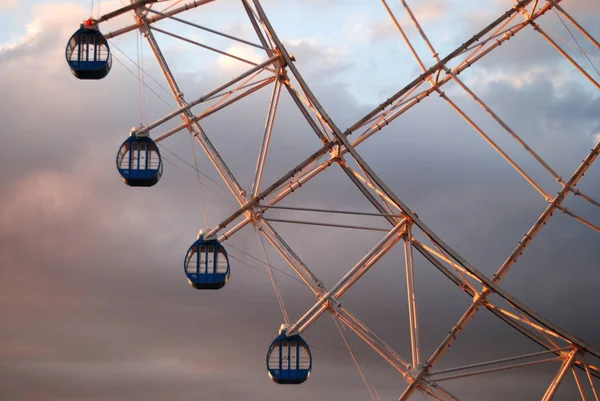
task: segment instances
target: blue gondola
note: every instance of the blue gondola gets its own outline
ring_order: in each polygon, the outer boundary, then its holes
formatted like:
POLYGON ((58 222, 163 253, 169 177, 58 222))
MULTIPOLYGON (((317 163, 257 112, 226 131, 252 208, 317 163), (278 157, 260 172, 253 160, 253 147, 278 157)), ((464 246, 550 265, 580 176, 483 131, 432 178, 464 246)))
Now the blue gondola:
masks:
POLYGON ((279 384, 301 384, 309 377, 312 367, 312 356, 307 343, 298 335, 286 336, 286 328, 282 327, 280 334, 273 342, 268 351, 266 359, 268 373, 272 380, 279 384))
POLYGON ((66 59, 74 76, 82 80, 103 79, 109 72, 112 65, 112 58, 107 40, 100 32, 97 27, 96 21, 90 19, 85 21, 75 33, 71 37, 66 47, 66 59))
POLYGON ((201 232, 198 239, 189 249, 185 258, 184 267, 186 275, 191 286, 197 289, 220 289, 226 284, 230 276, 230 267, 226 249, 215 239, 206 240, 201 232))
POLYGON ((135 129, 133 129, 128 139, 123 143, 118 152, 116 161, 118 170, 124 181, 128 185, 134 187, 149 187, 155 185, 159 180, 162 174, 163 169, 163 165, 160 153, 157 145, 152 139, 146 136, 138 136, 135 129))

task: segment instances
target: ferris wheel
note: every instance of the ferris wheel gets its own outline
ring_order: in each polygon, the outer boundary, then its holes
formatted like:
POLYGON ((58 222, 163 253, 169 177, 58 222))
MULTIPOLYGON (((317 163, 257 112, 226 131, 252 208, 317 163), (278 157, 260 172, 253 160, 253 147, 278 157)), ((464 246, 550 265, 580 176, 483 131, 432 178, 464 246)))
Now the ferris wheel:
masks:
MULTIPOLYGON (((217 225, 202 228, 184 255, 183 273, 191 286, 202 291, 223 289, 236 267, 229 257, 227 241, 246 227, 255 231, 284 321, 266 353, 266 372, 278 384, 302 384, 317 364, 303 335, 327 311, 337 324, 346 326, 396 370, 407 385, 397 400, 405 401, 418 391, 427 398, 443 401, 462 399, 443 387, 446 381, 543 364, 557 364, 557 371, 540 399, 550 401, 569 372, 574 376, 579 398, 598 400, 597 380, 600 376, 600 367, 589 361, 600 358, 599 351, 538 314, 502 288, 501 281, 555 212, 561 212, 599 233, 600 227, 562 205, 569 194, 600 208, 600 203, 575 187, 600 153, 599 141, 565 180, 459 77, 461 73, 525 29, 535 29, 594 89, 600 89, 599 79, 572 56, 540 26, 546 13, 555 13, 570 33, 575 32, 600 52, 600 43, 568 12, 569 0, 521 0, 444 57, 440 57, 406 0, 400 2, 409 22, 419 35, 411 40, 398 16, 385 0, 380 2, 422 73, 344 131, 328 114, 296 66, 295 56, 288 52, 258 0, 241 0, 237 5, 244 14, 254 37, 240 37, 182 18, 188 13, 218 0, 173 1, 157 0, 135 0, 107 14, 85 20, 67 43, 66 60, 74 76, 82 80, 103 80, 114 65, 110 39, 137 31, 146 39, 177 108, 152 122, 134 127, 117 150, 116 167, 124 183, 132 187, 154 187, 163 176, 165 156, 161 153, 161 141, 185 131, 201 148, 237 204, 217 225), (481 272, 427 225, 427 216, 417 215, 418 207, 407 205, 364 159, 357 147, 432 94, 438 95, 486 141, 546 202, 546 208, 491 278, 481 272), (343 305, 340 298, 394 247, 403 248, 411 355, 405 359, 343 305), (383 231, 382 235, 334 286, 326 287, 275 227, 274 223, 319 225, 349 230, 383 231), (272 88, 251 186, 244 189, 203 127, 202 120, 266 88, 272 88), (424 355, 420 343, 413 254, 415 250, 471 299, 471 304, 431 355, 424 355), (545 350, 441 370, 433 369, 479 309, 487 309, 501 321, 545 350), (157 33, 211 51, 246 66, 242 73, 193 100, 186 99, 170 68, 167 57, 156 38, 157 33), (287 93, 304 120, 306 131, 317 137, 321 147, 265 186, 263 178, 282 90, 287 93), (303 185, 336 165, 372 206, 372 212, 339 209, 334 203, 328 208, 285 206, 280 203, 301 189, 303 185), (506 132, 561 188, 553 196, 441 89, 448 82, 454 82, 506 132), (289 317, 263 241, 264 239, 317 298, 313 305, 296 320, 289 317), (262 52, 262 60, 253 60, 204 44, 191 35, 177 34, 160 24, 167 22, 174 31, 178 26, 201 31, 262 52), (387 224, 389 228, 274 218, 272 211, 289 211, 368 218, 387 224), (103 24, 131 13, 134 20, 112 31, 101 29, 103 24), (432 55, 434 63, 428 67, 414 43, 418 39, 432 55), (200 113, 191 110, 206 106, 200 113)), ((585 55, 597 74, 595 63, 576 40, 577 51, 585 55)), ((369 389, 369 394, 375 401, 379 396, 369 389)), ((139 65, 141 78, 145 74, 139 65)))

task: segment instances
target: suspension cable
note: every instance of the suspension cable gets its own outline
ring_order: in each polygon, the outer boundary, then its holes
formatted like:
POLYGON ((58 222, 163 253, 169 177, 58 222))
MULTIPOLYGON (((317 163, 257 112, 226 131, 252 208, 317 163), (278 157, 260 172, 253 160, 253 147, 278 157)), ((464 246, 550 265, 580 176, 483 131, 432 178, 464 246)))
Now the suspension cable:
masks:
POLYGON ((581 52, 586 58, 592 67, 599 76, 600 76, 600 72, 593 63, 587 53, 582 47, 579 42, 574 35, 561 16, 557 11, 555 8, 552 8, 554 12, 571 37, 574 41, 581 52))
POLYGON ((140 35, 139 30, 136 33, 136 42, 137 68, 138 90, 138 105, 139 109, 140 127, 143 123, 143 119, 142 96, 142 90, 143 84, 141 78, 140 54, 140 35))
POLYGON ((344 334, 336 316, 332 314, 332 318, 335 324, 337 329, 341 336, 348 352, 352 359, 368 391, 370 396, 373 401, 378 401, 374 394, 354 354, 344 334))
MULTIPOLYGON (((136 73, 133 71, 121 60, 113 53, 113 58, 118 62, 128 71, 133 75, 137 77, 136 73)), ((173 110, 175 110, 171 104, 170 104, 153 89, 151 87, 147 86, 148 89, 153 93, 164 103, 173 110)))
MULTIPOLYGON (((203 189, 205 187, 201 180, 200 173, 218 185, 220 184, 201 171, 198 166, 197 157, 192 138, 191 142, 195 166, 193 166, 171 150, 166 147, 161 142, 160 146, 169 152, 195 170, 197 175, 196 179, 198 183, 200 193, 206 227, 209 226, 206 206, 203 189)), ((135 65, 138 67, 138 73, 137 77, 140 84, 140 88, 145 87, 147 88, 166 104, 173 109, 173 107, 166 102, 162 97, 146 84, 139 74, 143 67, 142 68, 139 63, 135 65)), ((140 97, 140 123, 143 123, 142 97, 142 89, 139 89, 140 97)), ((135 76, 136 74, 123 63, 119 58, 115 57, 116 60, 120 63, 131 73, 135 76)), ((165 160, 176 167, 183 172, 186 172, 174 163, 163 156, 165 160)), ((206 188, 222 199, 226 199, 225 198, 207 187, 206 188)), ((120 52, 124 54, 121 50, 117 48, 120 52)))
MULTIPOLYGON (((147 76, 163 90, 166 94, 170 96, 171 94, 168 89, 164 87, 164 86, 148 73, 143 69, 142 68, 142 72, 147 76)), ((137 66, 136 62, 132 59, 111 40, 110 45, 116 49, 132 63, 137 67, 137 66)), ((167 103, 168 104, 170 108, 174 110, 173 106, 172 106, 167 103)), ((147 88, 152 90, 150 87, 147 88)), ((164 99, 160 99, 164 101, 165 103, 164 99)))
POLYGON ((256 224, 254 226, 258 241, 261 247, 263 254, 264 258, 264 262, 268 270, 269 276, 273 286, 276 296, 278 302, 284 319, 284 323, 289 324, 289 319, 279 288, 271 267, 264 243, 262 237, 256 224))
POLYGON ((206 178, 211 181, 219 187, 220 189, 227 190, 227 188, 223 185, 199 169, 195 168, 193 165, 183 158, 167 147, 165 146, 163 142, 158 142, 159 146, 167 151, 187 165, 191 168, 197 171, 206 178))
POLYGON ((148 11, 162 16, 192 27, 223 37, 257 48, 262 50, 266 50, 262 46, 231 35, 226 34, 194 23, 172 16, 159 11, 148 9, 148 11))
MULTIPOLYGON (((146 87, 145 80, 145 74, 142 73, 141 76, 142 88, 141 86, 142 94, 141 92, 142 100, 142 117, 145 111, 146 104, 145 87, 146 87)), ((141 63, 140 71, 144 72, 144 56, 143 51, 144 45, 142 36, 140 34, 140 43, 141 41, 140 50, 140 65, 141 63)))
MULTIPOLYGON (((196 179, 192 174, 185 170, 179 165, 165 156, 161 154, 161 158, 176 168, 184 174, 191 178, 195 180, 196 179)), ((216 196, 223 200, 227 200, 228 199, 216 192, 208 186, 204 186, 204 188, 211 192, 216 196)))
MULTIPOLYGON (((304 286, 304 282, 296 276, 290 274, 285 271, 274 266, 269 264, 272 269, 277 271, 286 276, 296 281, 304 286)), ((228 246, 229 247, 245 255, 250 258, 255 260, 261 263, 264 263, 264 261, 259 259, 248 253, 236 247, 229 243, 228 246)), ((260 273, 268 276, 268 273, 263 271, 256 267, 238 258, 231 256, 235 259, 258 271, 260 273)))
POLYGON ((208 217, 207 213, 207 210, 204 197, 204 193, 202 189, 202 184, 200 179, 200 175, 198 166, 197 157, 195 149, 193 135, 190 135, 190 141, 193 154, 194 162, 196 171, 198 186, 201 198, 201 200, 203 211, 205 223, 207 228, 209 227, 208 217))

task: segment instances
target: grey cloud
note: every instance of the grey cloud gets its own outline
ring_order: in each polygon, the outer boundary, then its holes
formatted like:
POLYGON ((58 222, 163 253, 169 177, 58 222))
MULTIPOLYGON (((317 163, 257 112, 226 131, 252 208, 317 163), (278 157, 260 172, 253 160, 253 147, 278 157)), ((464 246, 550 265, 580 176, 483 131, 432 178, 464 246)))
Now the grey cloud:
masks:
MULTIPOLYGON (((526 26, 519 34, 518 40, 510 40, 490 56, 485 58, 480 64, 489 70, 500 71, 508 75, 516 75, 534 67, 540 67, 552 73, 559 72, 569 64, 543 37, 530 26, 526 26)), ((595 75, 588 62, 578 49, 578 42, 594 58, 594 48, 565 18, 561 16, 570 31, 567 30, 554 11, 550 11, 544 16, 536 21, 545 32, 554 41, 590 73, 595 75), (577 42, 570 36, 575 35, 577 42)), ((562 2, 561 6, 580 24, 593 36, 597 38, 600 32, 595 21, 597 2, 591 1, 584 1, 580 2, 562 2)), ((480 25, 479 29, 483 28, 484 21, 472 22, 472 26, 480 25)))
MULTIPOLYGON (((145 192, 124 187, 113 167, 117 147, 137 120, 136 82, 117 65, 109 78, 97 85, 73 81, 60 58, 50 63, 51 76, 28 75, 34 64, 0 64, 1 72, 31 79, 2 80, 0 87, 12 100, 1 103, 5 143, 0 150, 2 172, 0 252, 4 279, 0 281, 1 327, 0 394, 15 400, 90 399, 282 399, 368 399, 368 395, 330 319, 325 317, 306 333, 315 355, 314 374, 305 385, 286 390, 270 382, 264 370, 264 355, 282 320, 268 278, 233 260, 232 282, 218 292, 202 293, 188 287, 182 273, 182 257, 204 220, 195 179, 180 174, 168 164, 161 184, 145 192), (25 96, 32 85, 38 89, 36 97, 25 96)), ((543 200, 448 108, 432 96, 359 148, 378 173, 428 224, 486 274, 492 274, 545 207, 543 200)), ((599 307, 592 295, 598 278, 593 270, 599 255, 588 229, 557 215, 503 283, 516 296, 594 345, 600 330, 587 316, 599 307)), ((401 249, 396 249, 341 299, 344 304, 405 356, 409 356, 401 249)), ((490 86, 485 94, 512 124, 531 115, 531 121, 552 120, 561 127, 589 129, 599 123, 593 114, 597 99, 576 88, 561 99, 543 79, 525 85, 519 90, 498 84, 490 86), (532 107, 514 113, 515 98, 532 107)), ((382 235, 278 224, 282 235, 329 286, 344 274, 382 235)), ((251 178, 269 92, 266 88, 259 95, 203 122, 203 126, 245 187, 251 178)), ((432 352, 471 300, 417 255, 417 288, 424 354, 432 352)), ((440 368, 539 350, 482 310, 440 362, 440 368)), ((270 182, 320 146, 284 93, 265 182, 270 182)), ((497 399, 526 399, 539 394, 555 370, 554 366, 525 375, 509 372, 493 380, 481 379, 447 386, 459 396, 474 399, 497 392, 497 399)), ((284 202, 290 204, 371 210, 335 165, 284 202)), ((346 87, 317 79, 318 74, 308 70, 307 78, 329 113, 344 128, 368 111, 346 87)), ((351 334, 346 335, 383 399, 397 397, 405 386, 401 378, 351 334)), ((545 156, 569 175, 591 145, 584 131, 571 140, 551 143, 545 156)), ((315 298, 296 281, 277 273, 290 315, 297 318, 315 298)), ((224 77, 211 73, 201 79, 178 73, 188 99, 207 90, 224 77)), ((206 192, 210 221, 213 225, 236 207, 206 192)), ((260 258, 253 231, 247 228, 231 239, 231 244, 260 258)), ((193 164, 185 133, 165 142, 193 164)), ((519 125, 519 131, 538 146, 539 123, 519 125)), ((323 55, 303 43, 301 70, 323 55)), ((596 170, 585 177, 580 186, 597 198, 600 189, 594 182, 596 170)), ((217 178, 203 154, 197 148, 201 170, 217 178)), ((166 111, 153 99, 147 113, 155 118, 166 111)), ((237 256, 265 272, 263 265, 229 248, 237 256)), ((270 249, 271 263, 293 274, 270 249)), ((349 224, 363 223, 357 219, 336 219, 349 224)), ((556 399, 571 399, 565 393, 556 399)), ((535 169, 529 160, 523 165, 535 169)))

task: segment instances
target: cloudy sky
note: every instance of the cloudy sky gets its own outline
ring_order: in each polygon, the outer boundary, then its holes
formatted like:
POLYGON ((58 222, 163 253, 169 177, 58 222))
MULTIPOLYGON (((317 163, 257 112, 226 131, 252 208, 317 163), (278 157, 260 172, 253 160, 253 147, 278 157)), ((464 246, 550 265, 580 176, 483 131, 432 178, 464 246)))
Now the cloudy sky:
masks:
MULTIPOLYGON (((245 228, 225 244, 232 257, 232 279, 221 291, 201 292, 188 287, 181 267, 185 252, 205 223, 189 137, 183 132, 164 141, 165 172, 159 184, 149 190, 124 186, 114 167, 115 153, 132 126, 157 120, 175 106, 146 43, 138 52, 148 75, 140 122, 136 37, 134 32, 111 41, 115 62, 110 75, 101 82, 76 81, 64 61, 64 44, 90 12, 90 2, 0 0, 0 138, 0 400, 280 400, 365 400, 371 398, 331 318, 326 314, 304 334, 314 354, 311 379, 299 387, 276 386, 267 376, 263 358, 282 320, 253 229, 245 228)), ((442 238, 481 271, 491 277, 546 206, 545 200, 438 97, 432 95, 358 148, 377 173, 442 238)), ((419 69, 378 1, 356 0, 266 0, 263 7, 309 85, 340 128, 344 130, 419 74, 419 69)), ((460 76, 469 86, 566 180, 600 138, 600 97, 597 90, 529 27, 460 76)), ((501 284, 503 288, 548 319, 594 347, 600 348, 599 300, 596 294, 600 284, 598 234, 563 214, 556 213, 501 284)), ((402 248, 397 246, 343 297, 344 305, 408 360, 410 355, 402 248)), ((309 226, 275 224, 281 235, 329 288, 378 241, 384 233, 309 226)), ((244 188, 250 187, 271 89, 266 88, 201 123, 244 188)), ((513 5, 509 0, 430 0, 409 2, 440 56, 448 53, 513 5)), ((431 355, 471 300, 423 259, 415 255, 416 286, 423 355, 431 355)), ((436 366, 445 368, 542 350, 483 310, 479 312, 436 366)), ((247 69, 245 65, 158 34, 158 40, 187 100, 192 100, 247 69)), ((557 364, 443 383, 462 400, 538 400, 558 368, 557 364)), ((262 186, 268 185, 321 146, 287 94, 283 91, 262 186)), ((334 165, 285 201, 284 205, 374 211, 339 168, 334 165)), ((552 196, 561 187, 454 83, 443 89, 552 196)), ((396 399, 406 386, 401 376, 348 330, 345 334, 369 382, 383 400, 396 399)), ((181 16, 203 25, 256 41, 238 1, 221 0, 181 16)), ((199 147, 195 147, 209 225, 213 226, 236 209, 236 204, 199 147)), ((315 298, 271 248, 267 250, 271 264, 285 273, 275 272, 291 319, 298 319, 315 298)), ((573 31, 593 65, 577 51, 576 43, 552 11, 538 21, 598 81, 600 52, 573 31)), ((256 61, 265 59, 261 53, 170 21, 159 26, 256 61)), ((598 39, 600 3, 596 0, 563 0, 563 6, 598 39)), ((397 1, 389 2, 427 66, 433 61, 397 1)), ((594 164, 577 187, 592 197, 600 199, 600 167, 594 164)), ((580 199, 567 198, 565 206, 600 226, 600 211, 580 199)), ((328 222, 386 227, 381 220, 326 216, 328 222)), ((555 399, 574 400, 574 379, 570 374, 555 399)), ((271 217, 323 220, 317 215, 277 211, 271 217)), ((132 22, 130 14, 102 26, 107 32, 132 22)), ((120 1, 101 1, 100 13, 120 7, 120 1)))

